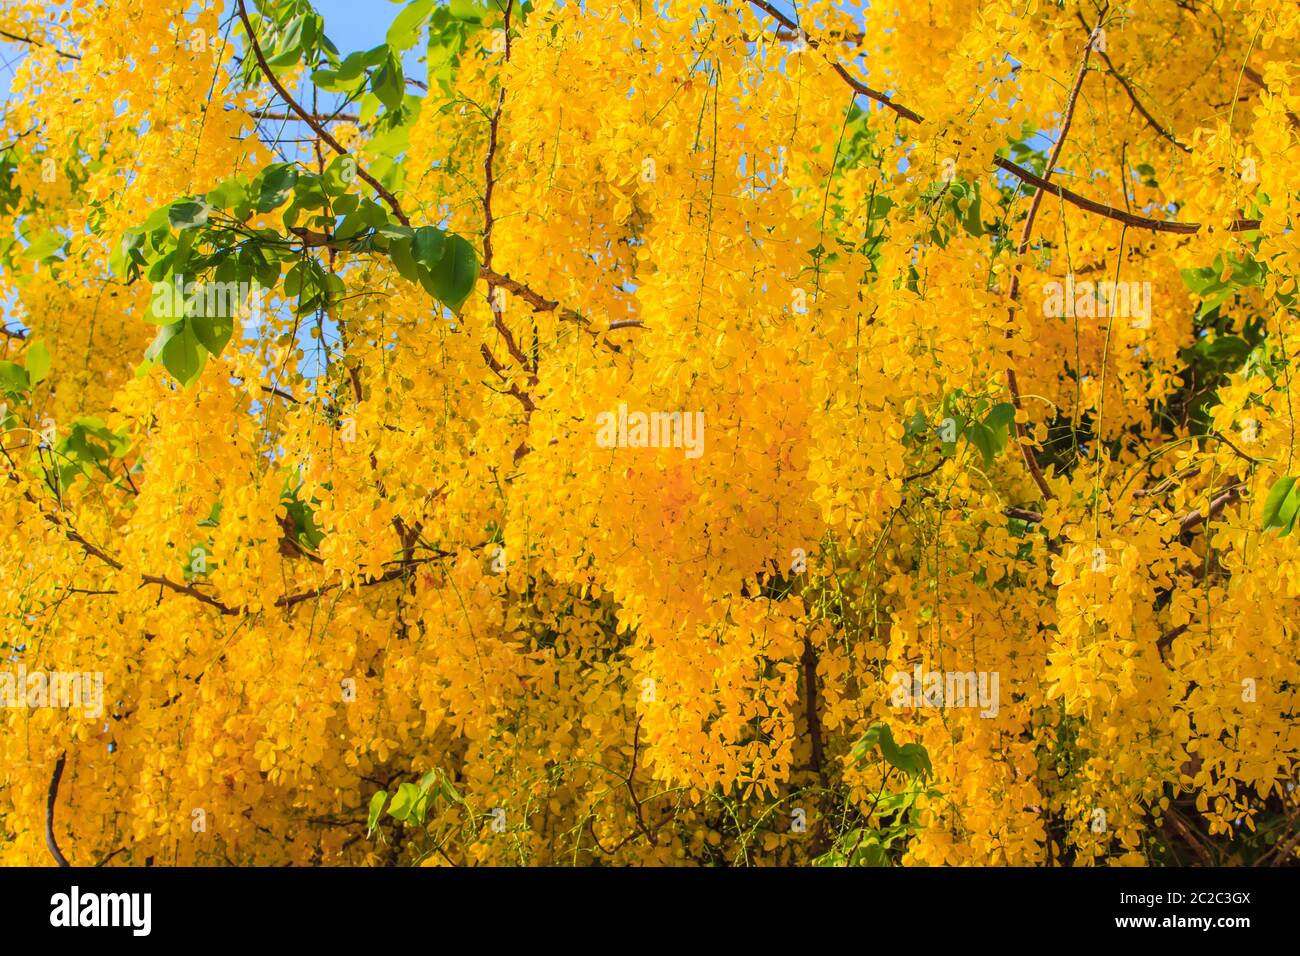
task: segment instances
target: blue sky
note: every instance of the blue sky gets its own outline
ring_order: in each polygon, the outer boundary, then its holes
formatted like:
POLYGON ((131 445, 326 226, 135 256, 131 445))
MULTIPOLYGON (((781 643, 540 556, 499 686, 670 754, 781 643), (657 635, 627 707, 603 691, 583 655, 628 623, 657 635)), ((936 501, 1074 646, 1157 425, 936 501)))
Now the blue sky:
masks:
POLYGON ((325 19, 326 31, 342 52, 372 48, 384 40, 388 27, 403 5, 393 3, 389 0, 316 0, 314 6, 325 19))

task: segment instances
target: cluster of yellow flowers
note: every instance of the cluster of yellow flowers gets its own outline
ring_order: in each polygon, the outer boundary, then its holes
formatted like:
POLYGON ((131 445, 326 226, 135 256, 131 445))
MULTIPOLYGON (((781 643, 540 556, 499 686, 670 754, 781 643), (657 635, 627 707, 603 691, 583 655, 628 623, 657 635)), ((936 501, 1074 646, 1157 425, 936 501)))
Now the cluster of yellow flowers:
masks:
POLYGON ((361 106, 313 107, 324 63, 273 54, 317 29, 304 0, 241 4, 114 0, 112 18, 90 5, 2 0, 0 29, 26 46, 6 105, 0 171, 0 341, 0 670, 102 673, 103 711, 11 701, 0 712, 0 863, 48 862, 46 803, 57 760, 56 841, 73 863, 679 863, 1128 864, 1289 859, 1298 855, 1300 558, 1288 481, 1299 475, 1291 389, 1300 247, 1289 192, 1300 179, 1300 8, 1290 1, 801 3, 761 0, 421 3, 402 9, 430 35, 428 79, 387 94, 378 56, 361 106), (343 152, 359 174, 345 186, 393 219, 352 241, 349 215, 304 228, 276 200, 220 220, 240 239, 317 263, 344 291, 301 313, 296 272, 278 279, 267 314, 235 316, 232 342, 186 383, 150 354, 152 281, 113 264, 151 212, 286 160, 321 178, 343 152), (454 312, 375 245, 405 227, 437 226, 473 245, 478 284, 454 312), (602 430, 621 409, 643 414, 648 431, 602 430), (899 676, 926 673, 907 707, 890 700, 899 676))

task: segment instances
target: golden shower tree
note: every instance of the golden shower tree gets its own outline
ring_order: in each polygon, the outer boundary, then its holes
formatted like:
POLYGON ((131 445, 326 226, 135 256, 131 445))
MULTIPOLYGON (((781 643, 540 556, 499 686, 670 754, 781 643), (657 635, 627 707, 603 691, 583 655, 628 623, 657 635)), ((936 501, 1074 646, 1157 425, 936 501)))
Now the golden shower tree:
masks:
POLYGON ((7 863, 992 864, 1281 863, 1297 858, 1300 559, 1292 354, 1300 353, 1294 187, 1300 180, 1300 8, 1286 0, 1012 0, 870 3, 417 0, 397 7, 384 45, 348 51, 308 0, 116 0, 45 8, 39 0, 5 0, 0 32, 24 50, 4 112, 0 169, 0 440, 0 706, 0 859, 7 863))

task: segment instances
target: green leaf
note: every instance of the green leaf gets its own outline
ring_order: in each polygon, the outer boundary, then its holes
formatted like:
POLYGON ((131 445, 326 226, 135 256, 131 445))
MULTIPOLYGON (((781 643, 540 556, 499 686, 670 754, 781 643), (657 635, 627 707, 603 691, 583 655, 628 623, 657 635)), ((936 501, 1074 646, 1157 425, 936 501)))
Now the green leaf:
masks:
POLYGON ((443 257, 446 246, 446 234, 443 230, 430 226, 424 226, 416 229, 412 249, 412 253, 416 261, 425 268, 432 269, 443 257))
POLYGON ((287 201, 297 182, 298 170, 295 164, 284 163, 270 166, 259 175, 260 187, 257 211, 263 213, 276 209, 287 201))
POLYGON ((450 0, 449 7, 451 15, 458 19, 474 23, 482 23, 486 16, 486 9, 485 5, 474 0, 450 0))
MULTIPOLYGON (((1271 531, 1275 528, 1283 528, 1287 523, 1288 518, 1283 518, 1282 512, 1295 489, 1296 480, 1289 475, 1278 478, 1269 490, 1269 497, 1264 499, 1264 531, 1271 531)), ((1293 516, 1296 509, 1291 509, 1293 516)))
POLYGON ((322 177, 314 173, 299 173, 294 185, 294 204, 305 209, 320 209, 328 206, 328 198, 322 177))
POLYGON ((316 521, 311 505, 299 499, 295 490, 282 495, 282 503, 285 508, 287 517, 294 527, 297 540, 311 550, 317 550, 324 539, 325 534, 316 521))
POLYGON ((911 776, 929 776, 933 772, 928 754, 922 744, 910 743, 900 746, 896 744, 888 725, 877 722, 871 726, 853 746, 852 755, 857 762, 862 763, 878 746, 885 760, 894 767, 911 776))
POLYGON ((377 235, 389 239, 413 239, 414 235, 414 230, 408 227, 392 223, 385 223, 376 226, 376 231, 377 235))
POLYGON ((388 811, 390 816, 405 822, 414 816, 422 822, 423 813, 422 806, 424 799, 422 795, 414 784, 408 782, 404 782, 399 785, 397 793, 394 797, 388 811))
POLYGON ((852 850, 852 859, 847 861, 848 866, 882 867, 890 866, 884 847, 876 838, 865 839, 858 845, 856 850, 852 850))
POLYGON ((414 0, 399 13, 388 30, 386 38, 388 44, 398 51, 405 51, 414 46, 418 39, 420 30, 433 8, 433 0, 414 0))
POLYGON ((201 527, 219 527, 221 517, 223 509, 223 504, 219 499, 211 509, 207 518, 200 520, 197 524, 201 527))
POLYGON ((422 777, 418 786, 419 792, 423 794, 428 792, 433 786, 439 782, 442 773, 436 768, 425 773, 422 777))
POLYGON ((932 766, 926 750, 920 743, 912 742, 901 746, 892 755, 881 748, 887 760, 895 767, 913 777, 920 776, 928 776, 932 774, 932 766))
POLYGON ((172 203, 169 208, 168 217, 170 225, 178 231, 188 229, 200 227, 206 224, 209 216, 210 208, 206 203, 188 199, 183 199, 172 203))
POLYGON ((43 261, 49 258, 63 246, 66 240, 64 236, 56 230, 48 230, 36 237, 22 252, 25 257, 39 261, 43 261))
POLYGON ((904 422, 904 437, 911 437, 924 434, 928 430, 929 423, 923 411, 917 410, 910 418, 904 422))
POLYGON ((991 428, 982 421, 971 425, 967 431, 967 439, 980 451, 986 468, 990 466, 996 458, 998 451, 998 444, 997 437, 991 428))
POLYGON ((429 281, 426 286, 439 300, 454 311, 458 311, 472 291, 478 275, 478 261, 471 244, 461 236, 447 235, 445 243, 445 249, 439 261, 429 272, 429 281))
POLYGON ((403 102, 405 80, 400 64, 394 54, 390 53, 380 68, 371 77, 371 90, 388 110, 397 110, 403 102))
POLYGON ((961 220, 961 224, 966 232, 973 237, 979 237, 985 234, 981 216, 981 199, 978 185, 975 185, 967 209, 961 220))
POLYGON ((369 803, 367 827, 367 835, 373 832, 377 825, 380 816, 388 799, 388 795, 386 791, 380 790, 373 795, 369 803))
POLYGON ((214 316, 192 317, 188 321, 196 337, 205 349, 214 357, 219 356, 233 335, 233 317, 229 315, 212 315, 214 316))
POLYGON ((1004 432, 1009 433, 1015 422, 1015 406, 1010 403, 997 403, 989 412, 985 419, 985 423, 996 430, 1000 429, 1004 432))
POLYGON ((355 211, 344 216, 333 234, 337 240, 342 240, 353 238, 366 230, 365 215, 360 211, 355 211))
POLYGON ((355 88, 367 69, 381 65, 388 50, 387 44, 382 44, 370 50, 354 52, 344 59, 335 70, 324 69, 318 70, 313 74, 313 81, 322 88, 334 91, 346 91, 355 92, 355 88))
POLYGON ((160 355, 164 366, 183 386, 188 387, 196 381, 204 366, 206 359, 202 344, 189 320, 184 320, 166 328, 174 330, 162 347, 160 355))
POLYGON ((170 204, 154 211, 145 221, 140 228, 142 233, 149 234, 153 233, 169 225, 170 213, 171 209, 170 204))
POLYGON ((122 236, 117 248, 110 256, 109 264, 116 276, 127 279, 130 266, 136 266, 143 261, 142 250, 144 243, 144 234, 139 230, 127 230, 122 236))
POLYGON ((11 394, 15 394, 27 391, 30 386, 30 383, 27 370, 13 362, 5 361, 0 361, 0 390, 11 394))
POLYGON ((225 209, 231 209, 249 202, 248 185, 241 177, 236 177, 223 182, 208 193, 205 198, 214 208, 225 209))
POLYGON ((444 794, 452 801, 458 803, 463 803, 463 798, 448 776, 444 774, 442 778, 441 785, 444 794))
POLYGON ((1300 486, 1293 488, 1283 503, 1278 514, 1278 520, 1283 523, 1279 537, 1284 537, 1290 534, 1296 523, 1297 516, 1300 512, 1300 486))
POLYGON ((398 238, 390 240, 389 247, 389 256, 401 276, 411 282, 416 282, 421 280, 420 270, 412 252, 413 240, 406 238, 398 238))
POLYGON ((306 14, 299 14, 290 23, 282 35, 278 48, 274 55, 268 57, 267 62, 274 67, 286 67, 295 64, 300 58, 307 18, 306 14))
MULTIPOLYGON (((325 193, 332 197, 340 197, 347 193, 351 185, 356 181, 358 165, 355 157, 348 155, 339 155, 334 158, 326 168, 322 183, 325 193)), ((348 211, 339 209, 336 201, 335 206, 335 214, 348 211)))
POLYGON ((25 360, 27 374, 31 385, 37 384, 46 377, 51 366, 51 357, 49 351, 41 340, 34 340, 29 343, 26 351, 25 360))

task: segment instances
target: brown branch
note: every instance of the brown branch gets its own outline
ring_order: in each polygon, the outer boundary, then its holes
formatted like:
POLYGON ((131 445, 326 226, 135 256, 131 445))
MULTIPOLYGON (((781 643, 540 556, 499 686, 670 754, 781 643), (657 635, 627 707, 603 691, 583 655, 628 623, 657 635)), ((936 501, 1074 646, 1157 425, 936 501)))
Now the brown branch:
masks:
POLYGON ((54 50, 57 55, 68 59, 77 60, 81 59, 80 55, 64 51, 52 46, 46 42, 0 30, 0 36, 13 41, 24 43, 34 46, 44 48, 48 47, 54 50))
POLYGON ((300 404, 300 400, 296 398, 291 394, 273 386, 262 385, 260 387, 262 391, 280 398, 295 404, 300 404))
MULTIPOLYGON (((855 78, 837 61, 826 58, 828 63, 843 80, 854 90, 893 111, 903 118, 916 123, 922 122, 922 117, 913 110, 892 100, 887 94, 873 89, 855 78)), ((764 0, 749 0, 749 2, 773 18, 788 30, 801 37, 805 38, 810 47, 816 48, 822 44, 820 40, 808 36, 799 28, 798 24, 764 0)))
POLYGON ((1201 470, 1202 465, 1194 465, 1181 470, 1166 478, 1151 488, 1140 489, 1134 492, 1134 498, 1142 498, 1157 495, 1169 489, 1181 479, 1198 474, 1201 470))
MULTIPOLYGON (((536 409, 536 403, 529 394, 510 381, 504 366, 495 357, 486 343, 480 343, 480 351, 486 364, 507 386, 505 391, 521 402, 527 415, 531 415, 536 409)), ((516 456, 516 460, 521 456, 516 456)))
MULTIPOLYGON (((403 561, 396 567, 378 576, 360 582, 360 587, 368 587, 386 583, 403 578, 415 567, 449 556, 450 552, 440 552, 434 557, 403 561)), ((287 608, 325 594, 342 586, 344 582, 339 581, 305 591, 284 595, 276 600, 274 606, 280 608, 287 608)))
POLYGON ((644 816, 642 802, 636 792, 633 781, 636 772, 639 749, 639 732, 642 720, 638 717, 634 730, 633 750, 628 773, 624 782, 634 807, 636 821, 639 829, 650 842, 652 846, 657 846, 657 832, 653 832, 648 828, 644 816))
POLYGON ((1267 854, 1261 860, 1271 856, 1275 857, 1270 865, 1274 867, 1280 866, 1289 861, 1290 855, 1300 842, 1300 830, 1285 841, 1281 841, 1267 854))
POLYGON ((806 697, 806 715, 811 743, 812 768, 817 775, 820 784, 824 789, 827 785, 822 735, 818 706, 817 675, 818 660, 810 639, 805 638, 801 661, 804 673, 806 697))
POLYGON ((1165 657, 1165 653, 1175 639, 1180 636, 1188 630, 1190 625, 1186 623, 1171 628, 1157 639, 1156 646, 1158 652, 1163 662, 1165 657))
MULTIPOLYGON (((1204 226, 1200 223, 1186 223, 1163 221, 1132 215, 1050 183, 1029 170, 1001 157, 994 157, 993 165, 1086 211, 1120 221, 1132 227, 1161 232, 1185 234, 1198 233, 1204 226)), ((857 80, 839 63, 827 59, 828 64, 855 91, 885 106, 909 121, 919 123, 924 122, 924 117, 907 107, 894 101, 887 95, 874 90, 857 80)), ((748 0, 789 29, 799 32, 797 24, 763 0, 748 0)), ((1228 226, 1228 231, 1249 231, 1260 228, 1260 220, 1238 219, 1228 226)), ((818 43, 809 37, 810 46, 817 47, 818 43)))
POLYGON ((1024 521, 1030 523, 1041 523, 1044 519, 1043 514, 1039 512, 1014 506, 1003 508, 1003 514, 1007 517, 1024 521))
POLYGON ((1197 508, 1190 512, 1179 521, 1179 538, 1188 536, 1193 531, 1202 524, 1213 520, 1230 504, 1240 499, 1245 483, 1237 483, 1226 488, 1212 500, 1206 513, 1197 508))
MULTIPOLYGON (((244 0, 238 0, 238 12, 258 63, 271 85, 290 108, 317 133, 319 137, 340 155, 348 155, 348 151, 307 111, 293 98, 275 76, 266 60, 246 11, 244 0)), ((404 226, 410 226, 410 220, 394 195, 358 164, 356 170, 357 177, 370 185, 389 207, 404 226)), ((528 367, 507 329, 503 333, 513 357, 526 368, 528 367)), ((485 263, 480 273, 491 283, 495 275, 489 267, 490 249, 485 242, 485 263)), ((500 374, 498 362, 490 357, 490 350, 484 345, 481 350, 492 368, 500 374)), ((539 295, 528 290, 532 295, 525 301, 550 302, 539 295)), ((530 413, 536 408, 531 398, 526 398, 525 409, 530 413)), ((307 235, 315 235, 306 230, 294 230, 306 242, 307 235)), ((523 288, 519 283, 512 283, 511 291, 521 292, 523 288)), ((505 328, 494 310, 499 333, 505 328)), ((325 236, 321 245, 329 245, 330 237, 325 236)), ((493 143, 495 140, 495 121, 493 127, 493 143)))
POLYGON ((250 109, 245 111, 251 118, 257 119, 279 121, 358 122, 360 117, 356 114, 341 113, 337 114, 326 114, 314 113, 310 114, 310 120, 305 120, 303 116, 292 113, 277 112, 268 110, 256 109, 250 109))
MULTIPOLYGON (((486 282, 502 289, 523 300, 536 312, 555 311, 561 321, 572 321, 594 336, 599 337, 602 331, 593 329, 585 316, 575 310, 561 307, 558 301, 547 298, 525 284, 493 269, 481 266, 479 276, 486 282)), ((356 246, 358 239, 338 239, 321 232, 301 227, 294 227, 289 230, 308 248, 322 247, 342 251, 352 251, 356 246)), ((641 320, 618 320, 611 323, 607 331, 630 327, 645 328, 641 320)), ((605 343, 613 352, 621 351, 617 345, 605 343)))
POLYGON ((1174 826, 1190 847, 1206 866, 1213 866, 1215 861, 1203 843, 1201 838, 1186 820, 1178 810, 1171 804, 1166 810, 1166 817, 1174 826))
MULTIPOLYGON (((1125 77, 1117 70, 1105 50, 1097 50, 1098 55, 1105 65, 1110 73, 1118 82, 1125 91, 1134 107, 1152 129, 1175 146, 1184 152, 1190 154, 1193 149, 1181 142, 1159 123, 1139 99, 1136 92, 1125 77)), ((1081 25, 1087 30, 1087 23, 1081 11, 1076 11, 1076 16, 1081 25)))
MULTIPOLYGON (((1087 198, 1049 181, 1008 160, 998 157, 994 161, 994 165, 1042 191, 1048 192, 1082 209, 1115 220, 1131 227, 1177 234, 1195 234, 1205 227, 1200 223, 1159 220, 1138 216, 1087 198)), ((1231 232, 1251 231, 1260 228, 1261 220, 1245 219, 1236 219, 1226 229, 1231 232)))
POLYGON ((947 459, 942 458, 931 467, 923 471, 904 476, 902 479, 904 483, 925 478, 931 476, 941 468, 947 459))
MULTIPOLYGON (((865 39, 865 34, 859 31, 826 30, 820 33, 817 38, 818 42, 832 41, 847 45, 857 45, 863 43, 865 39)), ((802 31, 786 28, 778 29, 768 36, 781 42, 796 42, 803 40, 810 45, 814 45, 810 36, 802 31)), ((757 38, 746 37, 747 42, 757 42, 757 38)))
MULTIPOLYGON (((62 533, 66 539, 76 544, 86 553, 115 570, 125 570, 124 564, 85 538, 76 528, 62 520, 56 515, 41 508, 40 503, 30 491, 24 488, 22 492, 24 499, 37 508, 38 513, 62 533)), ((184 595, 220 610, 222 614, 232 616, 240 613, 239 609, 234 608, 200 591, 191 585, 184 585, 160 575, 141 575, 142 584, 154 584, 178 594, 184 595)), ((5 449, 3 454, 9 465, 9 477, 12 482, 22 485, 16 465, 5 449)))
MULTIPOLYGON (((312 128, 314 132, 338 154, 344 156, 349 155, 347 150, 331 135, 314 115, 303 108, 289 93, 275 75, 268 63, 257 39, 255 31, 248 17, 244 0, 238 0, 237 11, 249 40, 252 50, 263 73, 277 93, 295 114, 312 128)), ((356 171, 357 176, 372 187, 403 225, 409 226, 410 222, 395 196, 385 187, 358 164, 356 171)))
POLYGON ((816 802, 817 818, 813 841, 813 855, 817 856, 826 851, 827 843, 825 828, 825 795, 829 788, 824 749, 822 728, 819 709, 817 672, 818 658, 810 638, 805 638, 801 659, 805 688, 805 714, 811 746, 812 769, 816 775, 820 791, 816 802))
POLYGON ((66 752, 62 752, 58 758, 55 764, 48 788, 45 821, 45 834, 46 846, 58 865, 65 868, 71 865, 58 847, 54 831, 54 818, 56 804, 61 777, 65 766, 66 752))
MULTIPOLYGON (((499 128, 506 96, 505 81, 501 78, 496 107, 489 120, 488 143, 484 159, 485 188, 482 201, 484 220, 482 273, 487 280, 487 299, 493 318, 493 326, 504 341, 509 354, 520 367, 531 372, 535 382, 537 369, 530 365, 505 321, 495 297, 495 284, 489 276, 494 276, 492 234, 494 219, 492 202, 495 186, 495 158, 498 144, 499 128)), ((504 61, 508 64, 511 52, 510 20, 514 0, 507 0, 503 13, 503 29, 505 37, 504 61)), ((499 366, 485 342, 481 349, 495 371, 499 366)), ((536 408, 530 397, 525 406, 529 414, 536 408)))
POLYGON ((184 585, 162 576, 152 575, 141 575, 142 584, 153 584, 168 589, 174 593, 186 596, 212 607, 225 616, 236 616, 242 613, 244 609, 231 606, 201 591, 192 585, 184 585))

